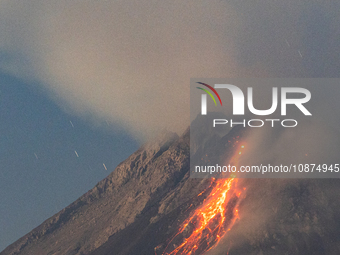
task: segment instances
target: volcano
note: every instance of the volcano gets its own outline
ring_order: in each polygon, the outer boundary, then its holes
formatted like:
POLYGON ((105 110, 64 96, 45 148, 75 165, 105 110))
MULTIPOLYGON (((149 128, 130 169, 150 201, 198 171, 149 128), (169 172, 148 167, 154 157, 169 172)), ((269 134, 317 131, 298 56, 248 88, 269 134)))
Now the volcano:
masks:
MULTIPOLYGON (((194 179, 189 176, 190 141, 188 129, 180 138, 176 133, 165 132, 154 141, 144 145, 118 166, 113 172, 80 198, 2 251, 1 255, 21 254, 26 255, 110 255, 212 254, 228 255, 261 254, 340 254, 340 231, 339 180, 277 180, 255 179, 239 180, 232 177, 228 179, 194 179)), ((203 142, 198 135, 190 138, 197 140, 196 153, 199 157, 215 148, 216 155, 221 155, 232 160, 239 147, 234 145, 246 139, 246 131, 241 128, 235 128, 223 137, 210 137, 203 142)))

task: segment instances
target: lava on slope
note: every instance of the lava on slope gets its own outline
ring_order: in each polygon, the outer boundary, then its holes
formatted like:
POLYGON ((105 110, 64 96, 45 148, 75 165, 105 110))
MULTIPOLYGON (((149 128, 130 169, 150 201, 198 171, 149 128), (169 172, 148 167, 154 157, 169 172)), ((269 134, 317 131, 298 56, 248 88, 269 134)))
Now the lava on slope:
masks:
MULTIPOLYGON (((216 246, 219 241, 232 227, 238 218, 238 206, 243 197, 242 194, 244 190, 237 187, 238 180, 233 172, 228 179, 212 179, 209 190, 210 192, 201 206, 194 210, 190 217, 185 220, 178 231, 168 243, 162 255, 202 254, 216 246)), ((237 149, 234 155, 229 162, 233 165, 237 166, 245 146, 243 142, 237 149)))

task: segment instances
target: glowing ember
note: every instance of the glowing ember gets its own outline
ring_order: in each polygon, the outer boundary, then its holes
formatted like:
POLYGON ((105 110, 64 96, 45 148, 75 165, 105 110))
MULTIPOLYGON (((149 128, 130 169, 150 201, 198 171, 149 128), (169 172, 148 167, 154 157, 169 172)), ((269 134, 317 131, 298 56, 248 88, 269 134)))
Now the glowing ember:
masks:
MULTIPOLYGON (((229 179, 213 179, 210 185, 211 191, 207 198, 204 201, 202 206, 196 209, 193 213, 182 225, 178 232, 169 243, 164 252, 163 255, 196 254, 202 254, 214 247, 225 234, 227 232, 231 229, 238 217, 238 207, 242 191, 236 189, 237 180, 235 175, 231 175, 229 179)), ((229 162, 236 166, 245 146, 242 145, 229 162)), ((199 197, 202 193, 198 195, 199 197)))

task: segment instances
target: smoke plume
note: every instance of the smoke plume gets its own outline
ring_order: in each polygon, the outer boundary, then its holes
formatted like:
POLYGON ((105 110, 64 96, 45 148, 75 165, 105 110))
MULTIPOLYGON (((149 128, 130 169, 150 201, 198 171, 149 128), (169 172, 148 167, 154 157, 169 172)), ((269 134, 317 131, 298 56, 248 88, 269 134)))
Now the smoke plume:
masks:
POLYGON ((141 140, 163 128, 180 132, 189 125, 189 78, 196 77, 311 77, 336 76, 339 65, 337 48, 335 37, 339 34, 337 8, 339 4, 334 2, 304 1, 273 2, 264 0, 254 3, 250 1, 199 1, 192 2, 154 1, 38 1, 18 1, 1 1, 1 18, 0 33, 3 39, 1 43, 1 66, 3 71, 40 82, 50 90, 50 95, 67 110, 86 117, 90 116, 121 125, 141 140))

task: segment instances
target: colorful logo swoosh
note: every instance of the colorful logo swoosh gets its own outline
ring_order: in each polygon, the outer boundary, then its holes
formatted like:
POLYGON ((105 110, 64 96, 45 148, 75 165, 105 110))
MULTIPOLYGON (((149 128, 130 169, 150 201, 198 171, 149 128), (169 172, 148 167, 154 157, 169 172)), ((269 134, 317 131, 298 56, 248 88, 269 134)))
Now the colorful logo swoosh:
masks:
MULTIPOLYGON (((207 87, 208 88, 212 91, 214 92, 214 93, 218 98, 221 105, 222 107, 222 102, 220 97, 216 90, 211 86, 207 84, 201 82, 197 82, 197 83, 207 87)), ((197 88, 202 90, 206 92, 206 93, 210 95, 210 96, 213 100, 215 104, 216 105, 217 105, 216 101, 213 95, 208 90, 198 87, 197 88)))

